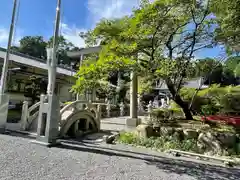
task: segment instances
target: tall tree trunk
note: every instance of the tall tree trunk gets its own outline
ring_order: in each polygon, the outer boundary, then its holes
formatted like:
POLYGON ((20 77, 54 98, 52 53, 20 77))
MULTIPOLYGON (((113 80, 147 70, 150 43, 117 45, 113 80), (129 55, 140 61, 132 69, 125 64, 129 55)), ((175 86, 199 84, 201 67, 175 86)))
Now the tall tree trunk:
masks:
POLYGON ((177 92, 171 79, 167 78, 168 79, 165 79, 166 84, 169 90, 173 97, 173 100, 182 108, 185 115, 185 118, 188 120, 193 120, 193 117, 191 112, 188 106, 188 103, 184 102, 180 96, 177 92))

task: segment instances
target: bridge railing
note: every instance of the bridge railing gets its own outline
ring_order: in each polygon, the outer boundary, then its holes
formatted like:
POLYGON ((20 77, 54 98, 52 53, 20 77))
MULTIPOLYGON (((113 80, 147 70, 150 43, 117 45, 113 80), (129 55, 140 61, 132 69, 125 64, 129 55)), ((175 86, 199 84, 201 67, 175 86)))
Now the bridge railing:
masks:
MULTIPOLYGON (((36 119, 38 116, 40 106, 40 102, 38 102, 29 107, 28 102, 29 101, 24 101, 23 104, 22 109, 21 122, 20 120, 21 124, 21 130, 27 130, 35 118, 36 119)), ((65 105, 65 104, 61 102, 60 103, 60 107, 66 106, 65 105)))

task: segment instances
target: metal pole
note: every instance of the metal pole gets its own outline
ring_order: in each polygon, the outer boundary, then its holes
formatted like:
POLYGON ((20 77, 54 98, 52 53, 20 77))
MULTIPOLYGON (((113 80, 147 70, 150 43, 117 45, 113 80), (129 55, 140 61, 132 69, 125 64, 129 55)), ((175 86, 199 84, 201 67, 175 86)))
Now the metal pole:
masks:
POLYGON ((58 45, 59 30, 60 24, 60 12, 61 4, 61 0, 58 0, 56 12, 56 16, 55 27, 53 41, 53 48, 52 59, 51 66, 52 70, 52 74, 51 79, 52 77, 51 84, 52 82, 51 87, 51 93, 54 94, 56 78, 57 59, 56 56, 58 45))
POLYGON ((9 35, 8 39, 8 43, 5 57, 3 66, 2 71, 0 83, 0 94, 4 94, 6 90, 6 83, 7 79, 8 65, 9 59, 11 47, 13 37, 15 21, 16 12, 17 6, 17 1, 19 0, 14 0, 13 10, 12 13, 12 17, 11 22, 9 35))

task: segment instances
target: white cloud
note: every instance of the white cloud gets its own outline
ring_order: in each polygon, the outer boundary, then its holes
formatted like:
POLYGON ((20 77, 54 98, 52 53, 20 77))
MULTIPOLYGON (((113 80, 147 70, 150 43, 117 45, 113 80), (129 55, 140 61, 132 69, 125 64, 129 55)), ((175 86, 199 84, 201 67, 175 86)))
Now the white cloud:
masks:
MULTIPOLYGON (((90 22, 90 28, 94 28, 94 27, 101 19, 105 18, 109 19, 114 18, 118 18, 122 17, 126 15, 130 15, 132 12, 133 8, 139 7, 140 3, 140 0, 88 0, 87 6, 88 12, 88 22, 90 22)), ((86 32, 87 30, 88 29, 80 28, 75 27, 77 26, 72 26, 65 23, 62 23, 62 34, 64 37, 75 45, 79 47, 83 47, 85 46, 84 42, 79 36, 79 32, 86 32)), ((150 0, 151 3, 155 0, 150 0)))
MULTIPOLYGON (((10 31, 6 28, 0 28, 0 47, 2 47, 6 48, 7 47, 9 32, 10 31)), ((13 36, 12 45, 17 46, 19 45, 19 42, 22 37, 22 33, 23 31, 19 29, 18 29, 13 36)))
POLYGON ((8 33, 7 29, 3 28, 0 28, 0 47, 6 47, 7 45, 8 37, 8 33))
POLYGON ((106 19, 113 18, 117 18, 121 17, 125 15, 130 15, 134 7, 138 7, 140 3, 140 0, 88 0, 88 9, 90 14, 90 18, 92 21, 94 27, 95 23, 96 23, 103 18, 108 18, 106 19))
POLYGON ((86 29, 82 29, 78 28, 75 26, 69 26, 69 25, 65 23, 61 23, 61 32, 60 32, 65 38, 67 40, 73 43, 75 46, 80 47, 80 48, 85 46, 84 40, 80 38, 79 34, 80 32, 84 32, 88 31, 86 29))

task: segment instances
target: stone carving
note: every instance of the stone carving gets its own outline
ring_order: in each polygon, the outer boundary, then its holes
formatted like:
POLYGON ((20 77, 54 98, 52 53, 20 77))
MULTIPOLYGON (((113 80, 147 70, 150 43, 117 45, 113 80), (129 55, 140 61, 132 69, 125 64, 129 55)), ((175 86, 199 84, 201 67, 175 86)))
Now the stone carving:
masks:
POLYGON ((154 136, 154 131, 152 126, 143 124, 141 124, 136 127, 136 128, 138 136, 145 138, 150 138, 148 137, 154 136))
POLYGON ((147 104, 148 112, 149 113, 152 111, 153 107, 153 102, 151 101, 150 100, 148 106, 147 104))
POLYGON ((21 123, 21 130, 25 131, 26 129, 28 114, 28 103, 29 102, 25 101, 24 100, 22 108, 21 123))
POLYGON ((110 117, 111 115, 111 107, 109 99, 107 102, 107 108, 106 106, 107 113, 107 117, 110 117))
POLYGON ((121 102, 120 105, 120 116, 124 116, 125 114, 125 106, 123 102, 121 102))
POLYGON ((153 108, 153 102, 151 101, 150 100, 148 106, 147 104, 147 109, 149 117, 150 119, 151 117, 151 112, 153 108))
POLYGON ((167 106, 167 104, 164 98, 161 98, 161 108, 166 108, 167 106))

